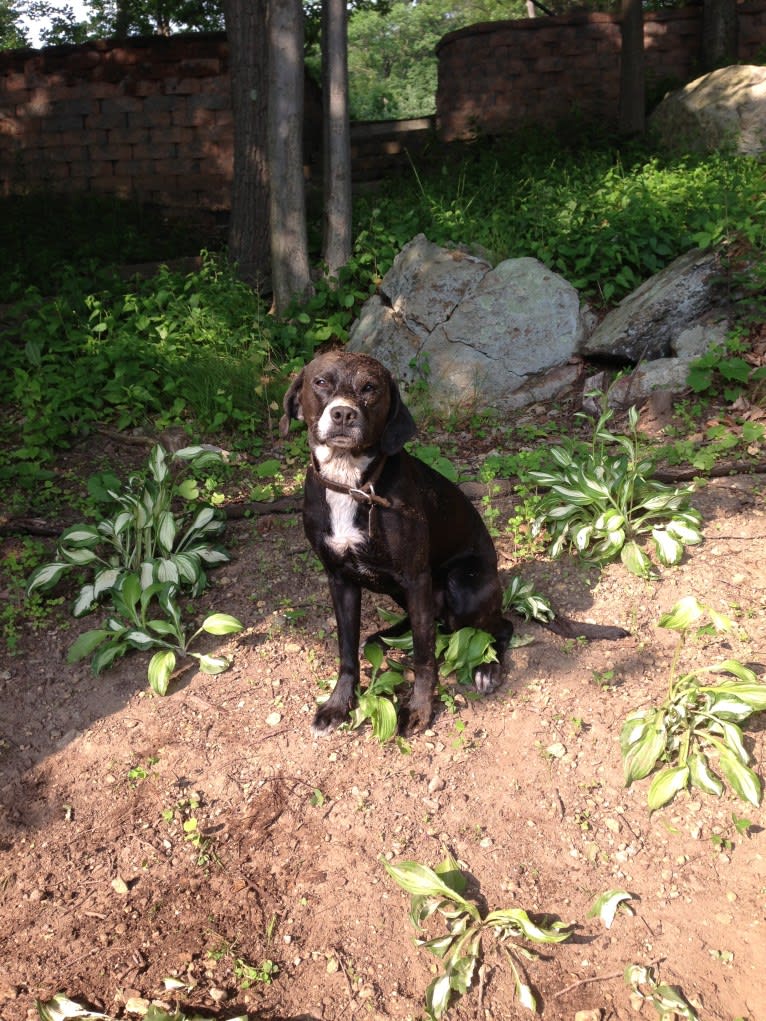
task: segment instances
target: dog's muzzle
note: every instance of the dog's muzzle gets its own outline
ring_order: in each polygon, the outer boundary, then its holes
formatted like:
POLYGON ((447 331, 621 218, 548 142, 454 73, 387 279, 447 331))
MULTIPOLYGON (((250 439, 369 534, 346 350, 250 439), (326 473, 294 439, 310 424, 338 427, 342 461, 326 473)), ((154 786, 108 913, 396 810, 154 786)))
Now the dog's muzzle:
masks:
POLYGON ((363 440, 362 415, 357 407, 344 401, 334 400, 325 407, 318 421, 316 429, 316 436, 322 442, 332 447, 351 448, 360 446, 363 440))

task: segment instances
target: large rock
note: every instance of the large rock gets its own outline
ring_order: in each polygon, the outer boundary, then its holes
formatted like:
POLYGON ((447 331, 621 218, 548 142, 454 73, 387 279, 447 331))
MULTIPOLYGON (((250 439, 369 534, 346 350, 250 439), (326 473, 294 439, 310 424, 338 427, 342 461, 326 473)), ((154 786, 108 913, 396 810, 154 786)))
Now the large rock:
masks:
POLYGON ((636 363, 688 353, 679 350, 679 343, 689 345, 696 329, 700 337, 698 346, 692 357, 699 356, 711 343, 708 334, 711 326, 721 319, 718 289, 720 269, 717 257, 713 252, 696 249, 681 256, 630 294, 606 316, 596 330, 582 345, 581 352, 585 357, 629 363, 636 363))
POLYGON ((726 147, 743 154, 756 155, 766 151, 766 67, 750 65, 733 65, 708 73, 665 97, 650 117, 650 128, 664 146, 672 151, 708 152, 726 147))
POLYGON ((380 295, 368 300, 352 330, 349 348, 370 353, 381 359, 403 382, 428 381, 430 402, 441 410, 467 406, 492 407, 500 411, 521 407, 544 397, 551 397, 576 379, 577 367, 567 364, 585 338, 591 317, 573 287, 534 258, 510 259, 493 268, 480 257, 439 248, 420 235, 405 247, 382 282, 380 295))

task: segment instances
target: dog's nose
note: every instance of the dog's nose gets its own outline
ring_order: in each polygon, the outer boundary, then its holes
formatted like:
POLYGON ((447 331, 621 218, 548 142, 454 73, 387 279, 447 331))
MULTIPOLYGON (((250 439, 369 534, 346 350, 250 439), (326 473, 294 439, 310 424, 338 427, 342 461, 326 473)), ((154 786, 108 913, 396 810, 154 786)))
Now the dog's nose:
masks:
POLYGON ((345 427, 352 426, 356 421, 358 417, 358 412, 355 408, 345 405, 337 405, 331 409, 331 418, 334 425, 345 427))

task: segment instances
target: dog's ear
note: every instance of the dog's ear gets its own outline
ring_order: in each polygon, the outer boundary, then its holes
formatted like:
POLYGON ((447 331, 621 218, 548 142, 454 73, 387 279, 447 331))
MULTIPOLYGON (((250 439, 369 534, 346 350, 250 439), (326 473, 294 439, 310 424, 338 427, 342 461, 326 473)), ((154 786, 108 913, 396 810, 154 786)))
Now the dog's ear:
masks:
POLYGON ((293 381, 285 394, 283 401, 284 413, 279 422, 279 431, 282 438, 286 438, 289 433, 291 420, 296 419, 302 421, 304 417, 300 397, 301 392, 304 380, 304 369, 299 374, 293 381))
POLYGON ((417 429, 414 419, 402 399, 396 383, 391 380, 391 401, 388 419, 381 438, 380 444, 382 452, 389 455, 400 452, 405 443, 416 435, 417 429))

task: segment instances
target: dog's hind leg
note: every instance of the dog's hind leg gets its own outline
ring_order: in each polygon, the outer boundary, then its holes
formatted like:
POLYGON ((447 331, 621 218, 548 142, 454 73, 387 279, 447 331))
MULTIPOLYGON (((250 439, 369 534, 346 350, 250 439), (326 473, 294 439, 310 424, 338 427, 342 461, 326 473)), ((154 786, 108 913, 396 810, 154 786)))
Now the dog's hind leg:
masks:
POLYGON ((470 554, 459 558, 451 563, 444 579, 444 621, 450 632, 465 627, 471 627, 486 631, 493 636, 496 661, 480 665, 474 671, 474 685, 481 694, 488 694, 501 685, 503 674, 503 659, 513 633, 513 624, 502 615, 502 591, 494 562, 486 557, 470 554))

